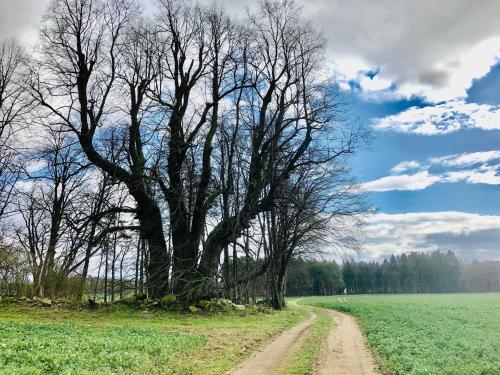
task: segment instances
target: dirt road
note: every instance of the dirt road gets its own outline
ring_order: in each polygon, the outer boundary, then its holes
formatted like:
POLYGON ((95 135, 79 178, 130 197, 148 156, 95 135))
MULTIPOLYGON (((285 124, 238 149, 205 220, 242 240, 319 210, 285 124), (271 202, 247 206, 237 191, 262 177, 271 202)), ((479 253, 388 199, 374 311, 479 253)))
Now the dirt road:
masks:
POLYGON ((335 326, 328 338, 325 346, 322 351, 318 375, 374 375, 378 374, 375 362, 370 352, 365 344, 364 339, 355 319, 348 315, 331 310, 323 310, 328 312, 335 321, 335 326))
POLYGON ((261 351, 254 354, 240 365, 240 366, 231 372, 231 375, 270 375, 275 373, 279 368, 283 362, 287 360, 293 352, 302 346, 307 336, 307 332, 314 322, 316 318, 315 314, 311 313, 310 319, 282 333, 277 339, 272 342, 261 351))
MULTIPOLYGON (((317 374, 322 375, 378 375, 376 364, 370 352, 366 346, 363 337, 355 319, 351 316, 334 311, 324 309, 335 321, 335 326, 322 349, 317 374)), ((262 350, 254 354, 229 374, 234 375, 271 375, 276 373, 283 362, 288 360, 293 352, 302 346, 307 336, 308 331, 316 319, 316 315, 312 312, 310 318, 306 321, 281 334, 281 335, 262 350)))

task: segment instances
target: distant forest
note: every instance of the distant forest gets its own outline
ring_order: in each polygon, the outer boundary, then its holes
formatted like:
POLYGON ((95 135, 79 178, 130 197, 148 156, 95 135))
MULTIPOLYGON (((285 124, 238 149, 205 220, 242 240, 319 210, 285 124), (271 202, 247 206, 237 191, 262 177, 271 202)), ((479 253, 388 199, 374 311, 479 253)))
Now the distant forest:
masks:
POLYGON ((347 261, 341 266, 332 261, 313 261, 300 259, 294 260, 290 266, 287 281, 287 296, 293 296, 346 294, 397 293, 439 293, 462 292, 500 292, 500 262, 491 261, 467 263, 460 262, 452 251, 444 253, 437 251, 430 254, 414 252, 397 256, 393 255, 381 262, 363 262, 347 261))

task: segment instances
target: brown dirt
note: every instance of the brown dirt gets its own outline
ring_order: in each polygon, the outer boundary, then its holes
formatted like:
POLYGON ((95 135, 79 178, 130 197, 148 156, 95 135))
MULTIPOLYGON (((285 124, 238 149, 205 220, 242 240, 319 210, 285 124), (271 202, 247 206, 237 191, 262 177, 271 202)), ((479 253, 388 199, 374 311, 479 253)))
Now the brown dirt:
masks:
MULTIPOLYGON (((322 348, 320 360, 315 373, 319 375, 380 375, 376 363, 371 353, 367 347, 364 338, 354 317, 332 310, 322 309, 334 319, 335 325, 322 348)), ((233 375, 270 375, 276 373, 284 361, 288 360, 291 354, 303 345, 309 330, 317 317, 312 311, 311 317, 306 321, 286 331, 260 351, 254 354, 228 374, 233 375)))
POLYGON ((339 312, 325 309, 332 317, 335 321, 335 326, 329 336, 321 354, 318 375, 375 375, 379 374, 374 360, 366 345, 363 337, 356 321, 353 317, 339 312))
POLYGON ((234 375, 269 375, 275 373, 279 369, 283 362, 287 360, 293 352, 302 346, 307 336, 307 333, 316 318, 315 314, 311 312, 311 317, 306 321, 284 332, 276 339, 260 351, 254 354, 242 363, 229 374, 234 375))

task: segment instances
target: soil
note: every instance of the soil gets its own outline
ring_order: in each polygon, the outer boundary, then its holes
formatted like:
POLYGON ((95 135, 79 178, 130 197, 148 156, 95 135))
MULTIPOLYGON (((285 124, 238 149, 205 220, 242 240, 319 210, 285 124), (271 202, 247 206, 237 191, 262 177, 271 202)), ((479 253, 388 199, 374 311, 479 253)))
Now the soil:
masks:
POLYGON ((254 354, 242 363, 229 374, 234 375, 269 375, 274 373, 279 369, 283 362, 289 358, 293 352, 302 346, 307 337, 307 333, 316 319, 316 315, 312 312, 310 318, 306 321, 284 332, 260 351, 254 354))
MULTIPOLYGON (((370 351, 366 345, 364 338, 354 317, 336 311, 323 309, 335 320, 335 326, 330 334, 321 351, 321 356, 315 373, 319 375, 378 375, 377 365, 370 351)), ((284 361, 288 360, 293 352, 300 348, 304 343, 309 330, 317 317, 312 311, 310 318, 306 321, 284 332, 260 351, 255 353, 232 371, 229 375, 268 375, 275 374, 279 369, 284 361)))
POLYGON ((379 374, 376 363, 367 347, 363 336, 355 319, 351 316, 332 310, 323 310, 328 312, 335 321, 335 326, 328 338, 325 346, 322 351, 318 374, 321 375, 375 375, 379 374))

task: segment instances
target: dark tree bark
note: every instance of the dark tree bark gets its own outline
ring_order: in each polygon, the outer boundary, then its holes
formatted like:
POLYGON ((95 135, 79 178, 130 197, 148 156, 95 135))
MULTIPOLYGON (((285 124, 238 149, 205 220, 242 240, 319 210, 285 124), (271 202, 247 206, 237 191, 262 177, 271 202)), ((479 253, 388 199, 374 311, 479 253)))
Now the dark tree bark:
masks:
MULTIPOLYGON (((44 59, 37 74, 38 79, 32 83, 32 90, 39 103, 48 109, 57 120, 63 123, 77 135, 82 149, 90 162, 126 186, 137 205, 137 217, 141 226, 141 234, 148 242, 150 254, 148 268, 151 277, 149 294, 154 298, 163 295, 168 285, 168 273, 169 261, 163 231, 162 217, 157 203, 151 194, 147 177, 140 130, 139 112, 148 82, 144 82, 144 76, 135 76, 130 81, 130 118, 128 155, 131 161, 129 170, 121 165, 119 161, 105 156, 95 147, 94 135, 113 106, 109 102, 109 97, 119 78, 126 81, 130 69, 123 73, 118 71, 119 43, 124 41, 125 31, 138 10, 132 1, 112 1, 100 2, 89 0, 70 1, 66 0, 54 0, 49 10, 48 16, 42 31, 42 37, 44 45, 44 59), (53 95, 56 91, 59 97, 66 97, 69 103, 61 106, 53 101, 49 94, 53 95), (51 80, 42 79, 41 75, 47 75, 51 80), (75 121, 75 114, 78 114, 79 122, 75 121)), ((151 62, 146 60, 144 64, 134 68, 142 73, 151 62)))

